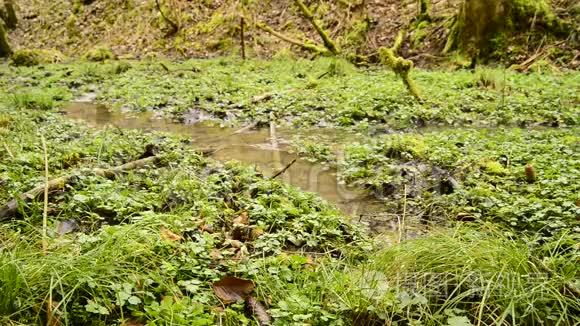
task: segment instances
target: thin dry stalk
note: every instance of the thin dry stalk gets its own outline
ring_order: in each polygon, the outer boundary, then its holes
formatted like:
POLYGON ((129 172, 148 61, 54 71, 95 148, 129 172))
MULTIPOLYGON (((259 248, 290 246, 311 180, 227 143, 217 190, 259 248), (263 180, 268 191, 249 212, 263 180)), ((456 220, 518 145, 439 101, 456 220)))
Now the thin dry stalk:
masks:
POLYGON ((398 232, 399 230, 398 239, 398 243, 401 243, 403 236, 404 229, 406 216, 407 204, 407 194, 406 196, 407 191, 407 187, 405 184, 403 190, 404 194, 403 207, 403 212, 401 217, 401 215, 397 215, 398 223, 398 232))
POLYGON ((14 159, 15 158, 13 154, 10 149, 6 143, 3 143, 3 146, 10 157, 10 158, 14 159))
POLYGON ((48 203, 49 184, 48 169, 48 159, 46 142, 43 134, 41 138, 44 155, 45 174, 44 197, 43 217, 42 228, 42 243, 43 253, 46 255, 48 247, 47 238, 48 203))

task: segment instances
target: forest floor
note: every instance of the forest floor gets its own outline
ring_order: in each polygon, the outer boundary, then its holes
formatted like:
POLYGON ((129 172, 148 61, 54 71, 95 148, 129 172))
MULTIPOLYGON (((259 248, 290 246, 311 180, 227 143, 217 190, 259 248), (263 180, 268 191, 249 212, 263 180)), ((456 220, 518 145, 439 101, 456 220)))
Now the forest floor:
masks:
MULTIPOLYGON (((121 0, 101 1, 21 0, 16 2, 19 21, 17 28, 9 32, 9 39, 14 49, 35 49, 56 50, 70 57, 79 57, 97 48, 107 48, 120 58, 145 59, 163 56, 174 59, 219 57, 240 54, 241 16, 245 18, 244 32, 246 56, 253 58, 271 58, 290 53, 300 56, 316 56, 260 29, 259 24, 266 24, 276 31, 301 42, 308 40, 321 44, 320 36, 292 1, 249 1, 227 0, 185 1, 121 0), (176 31, 163 16, 168 17, 177 27, 176 31)), ((456 66, 469 65, 470 59, 445 50, 462 0, 430 1, 429 18, 418 19, 417 1, 381 0, 349 0, 333 1, 306 1, 313 14, 344 55, 365 55, 372 62, 378 62, 377 50, 381 47, 391 47, 398 33, 406 29, 401 55, 413 61, 416 66, 430 67, 448 64, 456 66)), ((530 10, 527 17, 511 18, 522 20, 522 26, 511 33, 497 35, 492 41, 494 50, 483 57, 492 62, 500 62, 506 65, 528 63, 577 69, 580 64, 578 46, 578 29, 580 8, 574 0, 553 1, 517 1, 521 6, 530 10), (548 28, 541 12, 541 3, 546 3, 556 17, 571 27, 567 35, 556 35, 548 28)), ((512 24, 508 17, 495 23, 512 24)))
POLYGON ((166 325, 257 324, 269 315, 275 325, 380 325, 391 322, 419 325, 522 324, 540 323, 571 325, 579 322, 579 260, 580 168, 580 76, 575 72, 549 70, 520 75, 509 70, 481 69, 474 71, 417 71, 412 74, 421 91, 422 103, 406 93, 403 83, 391 72, 378 68, 359 69, 336 59, 250 61, 222 58, 213 60, 80 62, 29 67, 0 66, 0 206, 48 179, 71 176, 53 186, 45 205, 41 195, 16 201, 20 209, 0 218, 0 319, 3 324, 94 325, 166 325), (284 150, 334 171, 339 182, 364 189, 383 209, 369 218, 346 213, 315 193, 305 192, 253 166, 216 157, 217 148, 200 147, 188 134, 114 126, 95 128, 67 117, 66 103, 80 99, 101 103, 130 117, 149 112, 148 119, 166 119, 181 123, 238 129, 249 126, 242 134, 267 129, 289 135, 284 150), (217 289, 232 276, 252 281, 253 297, 228 302, 217 289), (144 162, 130 170, 112 176, 101 171, 132 162, 144 162), (375 229, 379 222, 393 227, 375 229), (254 307, 260 301, 266 312, 254 307))

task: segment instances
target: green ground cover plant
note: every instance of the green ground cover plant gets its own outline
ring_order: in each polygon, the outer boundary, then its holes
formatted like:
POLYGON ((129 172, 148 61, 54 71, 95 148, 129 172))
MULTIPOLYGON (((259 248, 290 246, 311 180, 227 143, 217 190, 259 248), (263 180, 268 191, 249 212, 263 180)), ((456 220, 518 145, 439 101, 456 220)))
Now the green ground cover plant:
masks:
POLYGON ((1 72, 14 90, 20 87, 63 88, 77 94, 90 91, 98 91, 98 100, 126 110, 155 110, 178 119, 191 110, 208 111, 217 121, 235 125, 250 121, 267 122, 271 111, 277 120, 296 126, 336 126, 359 130, 380 126, 396 129, 430 126, 573 126, 578 124, 578 75, 572 72, 520 74, 507 70, 454 71, 415 71, 414 78, 424 91, 424 104, 417 103, 409 96, 394 74, 386 70, 372 68, 356 70, 346 62, 336 63, 338 59, 296 60, 282 59, 269 61, 251 60, 241 62, 231 57, 211 60, 192 60, 177 62, 142 61, 131 64, 121 61, 108 61, 104 63, 81 63, 14 68, 3 66, 1 72), (264 100, 252 102, 253 98, 262 96, 264 100), (339 75, 336 67, 342 67, 339 75))
POLYGON ((0 206, 44 181, 47 162, 49 179, 70 174, 71 180, 52 190, 45 210, 42 198, 23 203, 14 219, 0 221, 0 323, 10 325, 255 325, 259 322, 242 301, 225 305, 212 291, 212 283, 226 276, 237 276, 255 282, 255 298, 265 306, 275 325, 513 325, 524 324, 573 325, 579 323, 579 281, 580 149, 577 72, 515 74, 509 70, 445 71, 416 71, 413 78, 420 83, 425 101, 422 105, 409 96, 395 75, 378 68, 357 69, 335 59, 250 61, 223 59, 171 62, 158 60, 85 62, 24 67, 0 65, 0 206), (66 119, 59 112, 63 103, 88 93, 96 94, 96 100, 130 112, 150 110, 179 120, 190 110, 207 111, 218 124, 239 126, 255 121, 258 128, 268 125, 273 115, 277 124, 305 131, 292 139, 291 149, 300 156, 336 169, 338 177, 349 185, 360 185, 384 202, 385 213, 398 223, 398 238, 367 234, 365 226, 315 195, 264 177, 260 171, 236 162, 218 162, 208 157, 187 138, 171 134, 109 127, 97 130, 66 119), (110 179, 94 173, 94 169, 115 167, 151 155, 159 157, 155 164, 145 165, 110 179), (414 219, 425 228, 416 234, 406 232, 404 224, 414 219), (45 211, 49 219, 44 238, 42 222, 45 211), (47 142, 46 162, 41 139, 47 142))

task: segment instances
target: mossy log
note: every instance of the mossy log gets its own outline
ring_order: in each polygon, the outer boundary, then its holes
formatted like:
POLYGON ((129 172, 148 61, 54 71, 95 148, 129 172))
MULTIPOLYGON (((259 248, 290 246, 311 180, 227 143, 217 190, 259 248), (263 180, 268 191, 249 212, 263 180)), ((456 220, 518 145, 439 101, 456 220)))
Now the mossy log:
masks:
POLYGON ((4 8, 5 6, 3 18, 8 29, 12 29, 16 28, 18 21, 15 10, 15 8, 13 0, 4 0, 4 8))
POLYGON ((0 20, 0 58, 5 58, 9 57, 12 53, 12 51, 8 41, 7 34, 3 23, 0 20))
POLYGON ((315 19, 313 14, 303 2, 302 0, 295 0, 295 2, 298 6, 302 13, 305 17, 313 26, 323 41, 324 45, 332 54, 337 55, 341 52, 340 51, 334 41, 330 38, 328 34, 322 27, 315 19))
MULTIPOLYGON (((16 198, 11 200, 7 204, 0 208, 0 221, 7 220, 15 216, 23 204, 32 201, 41 197, 47 187, 49 192, 51 192, 62 189, 67 185, 74 183, 77 178, 75 174, 71 174, 48 181, 48 184, 43 183, 26 192, 21 194, 16 198)), ((149 157, 126 163, 122 165, 108 169, 103 169, 99 168, 91 170, 90 174, 110 179, 114 179, 119 175, 125 172, 150 165, 154 165, 160 163, 160 157, 156 156, 149 157)))
POLYGON ((317 45, 314 41, 308 40, 304 42, 294 39, 281 33, 275 31, 267 25, 262 23, 258 23, 257 26, 260 29, 280 39, 289 43, 300 47, 311 52, 318 54, 327 55, 332 53, 324 47, 317 45))

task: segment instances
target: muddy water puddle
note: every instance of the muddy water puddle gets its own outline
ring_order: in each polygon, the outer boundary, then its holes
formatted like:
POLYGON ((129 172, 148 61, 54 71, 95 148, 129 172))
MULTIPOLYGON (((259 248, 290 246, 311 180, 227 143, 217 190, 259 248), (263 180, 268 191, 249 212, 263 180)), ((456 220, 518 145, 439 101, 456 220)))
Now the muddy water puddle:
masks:
POLYGON ((300 134, 295 131, 282 129, 270 130, 268 128, 252 129, 241 132, 235 129, 221 127, 205 123, 187 124, 176 123, 168 119, 156 117, 152 112, 136 113, 124 113, 108 109, 107 106, 83 102, 73 102, 65 106, 63 110, 65 115, 72 119, 85 121, 91 126, 99 128, 110 126, 126 129, 154 130, 189 136, 196 148, 216 150, 210 157, 222 161, 236 160, 254 166, 266 176, 273 175, 294 161, 285 172, 277 178, 298 187, 305 191, 318 193, 322 198, 334 204, 344 213, 354 217, 375 215, 385 209, 383 203, 368 194, 365 190, 345 186, 337 180, 336 171, 321 164, 314 164, 300 158, 289 151, 289 139, 300 134))

